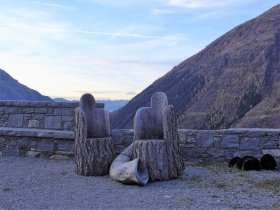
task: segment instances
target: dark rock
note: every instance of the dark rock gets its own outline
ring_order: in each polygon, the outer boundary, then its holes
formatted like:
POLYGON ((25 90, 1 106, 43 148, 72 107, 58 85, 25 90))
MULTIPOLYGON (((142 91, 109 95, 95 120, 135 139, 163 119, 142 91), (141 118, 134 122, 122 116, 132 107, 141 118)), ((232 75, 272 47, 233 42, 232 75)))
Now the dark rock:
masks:
POLYGON ((229 162, 229 167, 235 167, 233 166, 237 167, 237 163, 240 162, 241 158, 239 157, 233 157, 229 162))
POLYGON ((250 156, 245 156, 243 159, 242 171, 243 170, 247 171, 252 170, 260 171, 261 170, 261 166, 260 162, 257 158, 250 156))
POLYGON ((270 170, 274 170, 276 168, 277 164, 273 156, 269 154, 266 154, 262 156, 260 162, 261 162, 261 166, 263 169, 270 170))

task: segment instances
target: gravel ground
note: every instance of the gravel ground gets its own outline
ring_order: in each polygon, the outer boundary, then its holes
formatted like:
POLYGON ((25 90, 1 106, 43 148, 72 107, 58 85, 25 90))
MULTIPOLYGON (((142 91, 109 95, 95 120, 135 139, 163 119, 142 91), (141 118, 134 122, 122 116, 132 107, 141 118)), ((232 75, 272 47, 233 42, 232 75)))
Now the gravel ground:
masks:
POLYGON ((0 209, 116 209, 230 209, 280 209, 280 171, 254 171, 248 172, 230 168, 227 167, 227 163, 210 162, 187 162, 184 174, 176 180, 149 183, 143 187, 135 185, 124 185, 111 180, 109 176, 95 177, 88 177, 76 175, 73 171, 74 167, 74 163, 72 159, 64 160, 54 160, 43 158, 0 157, 0 209))

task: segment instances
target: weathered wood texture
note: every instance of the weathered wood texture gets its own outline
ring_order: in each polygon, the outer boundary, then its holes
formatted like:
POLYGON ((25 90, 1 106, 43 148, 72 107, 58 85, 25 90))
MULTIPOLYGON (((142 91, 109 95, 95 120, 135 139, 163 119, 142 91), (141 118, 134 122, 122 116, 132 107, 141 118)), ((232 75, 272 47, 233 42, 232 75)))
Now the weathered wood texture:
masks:
POLYGON ((167 105, 167 98, 165 94, 161 92, 153 94, 151 101, 152 107, 150 108, 140 108, 135 115, 134 124, 135 133, 133 146, 134 148, 134 158, 140 158, 146 166, 149 173, 149 180, 154 181, 158 180, 160 181, 172 179, 176 178, 182 174, 185 168, 178 141, 177 126, 174 109, 172 105, 167 105))
POLYGON ((80 109, 84 112, 86 116, 87 130, 87 137, 91 138, 95 138, 109 136, 111 135, 111 122, 110 113, 106 110, 102 108, 95 108, 96 103, 94 97, 90 94, 83 94, 80 100, 80 109))
POLYGON ((140 140, 141 139, 163 139, 163 114, 165 107, 168 103, 168 101, 166 95, 162 92, 157 92, 152 96, 151 101, 151 107, 143 107, 137 110, 134 120, 134 139, 140 140))
POLYGON ((103 109, 95 109, 95 101, 92 95, 88 94, 84 94, 81 98, 80 104, 81 102, 80 108, 75 108, 75 172, 80 175, 91 176, 97 176, 106 175, 109 173, 109 169, 114 157, 114 151, 112 138, 110 136, 111 132, 110 117, 109 113, 103 109), (93 118, 95 119, 88 119, 93 118))
POLYGON ((149 176, 147 169, 145 165, 142 161, 141 159, 137 158, 133 160, 133 144, 132 144, 122 152, 112 163, 110 169, 110 177, 114 180, 124 184, 135 184, 144 185, 148 182, 149 176))

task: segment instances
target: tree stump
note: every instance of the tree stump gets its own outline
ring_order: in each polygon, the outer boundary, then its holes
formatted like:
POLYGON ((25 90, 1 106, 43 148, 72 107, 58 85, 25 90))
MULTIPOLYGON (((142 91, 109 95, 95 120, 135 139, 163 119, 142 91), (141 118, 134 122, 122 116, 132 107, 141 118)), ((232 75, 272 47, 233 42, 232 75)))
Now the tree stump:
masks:
POLYGON ((86 139, 86 143, 82 142, 76 141, 75 148, 76 148, 75 163, 75 173, 80 174, 78 175, 93 176, 101 176, 106 175, 109 173, 109 169, 112 162, 114 158, 114 152, 112 138, 110 137, 107 137, 103 138, 88 138, 86 139))
POLYGON ((84 94, 81 98, 80 107, 75 109, 75 173, 80 175, 91 176, 97 176, 108 175, 110 166, 114 158, 114 151, 112 138, 110 136, 111 129, 110 122, 110 117, 109 112, 105 110, 100 108, 95 110, 95 101, 92 95, 88 94, 84 94))
POLYGON ((181 160, 176 153, 179 152, 164 140, 152 139, 150 140, 138 140, 134 141, 134 157, 140 158, 145 164, 149 174, 149 181, 164 181, 176 178, 182 174, 184 167, 183 168, 181 160))
POLYGON ((151 100, 152 108, 140 108, 136 113, 134 122, 135 132, 133 147, 134 147, 134 158, 140 158, 146 166, 149 173, 149 181, 163 181, 173 179, 179 177, 183 172, 185 168, 178 141, 177 124, 174 109, 172 105, 167 105, 167 98, 164 93, 158 92, 153 95, 151 100))

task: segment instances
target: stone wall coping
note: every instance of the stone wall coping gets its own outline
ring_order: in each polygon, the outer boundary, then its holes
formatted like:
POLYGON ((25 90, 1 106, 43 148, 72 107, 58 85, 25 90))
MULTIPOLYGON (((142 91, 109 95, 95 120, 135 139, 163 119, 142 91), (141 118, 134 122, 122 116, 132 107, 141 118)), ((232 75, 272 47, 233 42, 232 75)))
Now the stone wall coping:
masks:
POLYGON ((29 128, 18 128, 4 127, 0 127, 0 136, 9 136, 28 137, 45 137, 59 139, 68 139, 75 140, 74 131, 72 131, 62 130, 64 131, 58 130, 41 129, 29 128))
MULTIPOLYGON (((31 107, 29 106, 36 107, 57 107, 70 108, 74 108, 79 107, 79 101, 75 102, 65 102, 39 101, 33 101, 15 100, 0 100, 0 106, 19 107, 31 107)), ((104 108, 104 103, 96 103, 96 108, 104 108)))

